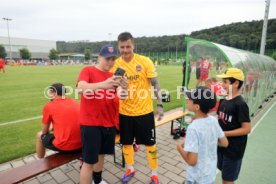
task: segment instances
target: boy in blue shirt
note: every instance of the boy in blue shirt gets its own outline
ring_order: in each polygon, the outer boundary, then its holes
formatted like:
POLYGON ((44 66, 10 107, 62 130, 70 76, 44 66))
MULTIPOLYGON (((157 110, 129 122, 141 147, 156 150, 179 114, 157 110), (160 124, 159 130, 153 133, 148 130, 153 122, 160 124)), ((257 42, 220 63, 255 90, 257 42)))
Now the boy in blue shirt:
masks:
POLYGON ((215 106, 216 102, 216 97, 214 93, 209 88, 205 87, 197 87, 194 91, 185 93, 188 98, 188 110, 195 113, 195 118, 192 123, 188 126, 186 137, 177 145, 177 149, 183 159, 187 162, 188 166, 187 171, 186 184, 210 184, 215 182, 217 161, 217 146, 219 143, 220 146, 227 147, 228 146, 228 142, 222 130, 219 126, 218 120, 214 117, 208 115, 207 113, 215 106))

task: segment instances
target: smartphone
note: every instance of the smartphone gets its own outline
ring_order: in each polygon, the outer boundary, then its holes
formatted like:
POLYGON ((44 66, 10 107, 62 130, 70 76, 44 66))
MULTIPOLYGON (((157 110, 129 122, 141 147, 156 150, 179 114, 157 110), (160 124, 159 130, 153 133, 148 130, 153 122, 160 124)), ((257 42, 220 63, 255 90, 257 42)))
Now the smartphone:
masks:
POLYGON ((123 69, 119 67, 118 67, 115 72, 114 75, 117 76, 122 76, 123 77, 126 71, 123 69))

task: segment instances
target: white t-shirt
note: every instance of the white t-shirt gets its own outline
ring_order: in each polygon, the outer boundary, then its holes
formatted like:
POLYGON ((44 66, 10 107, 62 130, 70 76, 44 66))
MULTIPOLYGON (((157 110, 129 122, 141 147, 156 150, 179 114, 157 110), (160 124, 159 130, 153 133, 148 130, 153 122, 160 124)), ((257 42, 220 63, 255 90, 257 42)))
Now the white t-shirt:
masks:
POLYGON ((224 137, 224 133, 220 127, 217 119, 211 115, 206 118, 202 118, 194 120, 188 127, 184 147, 184 151, 189 152, 198 153, 198 158, 196 166, 188 166, 187 171, 187 180, 193 183, 207 184, 214 183, 216 175, 217 163, 217 151, 218 139, 222 138, 224 137))

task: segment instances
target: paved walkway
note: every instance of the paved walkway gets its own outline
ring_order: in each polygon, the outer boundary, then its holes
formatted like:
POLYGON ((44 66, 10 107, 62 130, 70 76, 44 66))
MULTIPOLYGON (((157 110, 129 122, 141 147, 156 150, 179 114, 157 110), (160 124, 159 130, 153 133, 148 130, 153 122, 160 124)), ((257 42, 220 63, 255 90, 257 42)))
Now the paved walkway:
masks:
MULTIPOLYGON (((275 123, 276 115, 276 107, 275 103, 276 99, 274 98, 257 116, 252 124, 253 127, 259 122, 258 128, 250 135, 247 148, 245 155, 242 169, 238 183, 247 184, 258 184, 260 183, 271 184, 275 183, 276 179, 275 170, 276 172, 276 161, 275 157, 276 153, 275 135, 276 129, 275 123), (261 116, 267 111, 265 118, 261 116), (270 107, 272 108, 267 112, 270 107)), ((159 167, 158 171, 160 180, 162 184, 184 183, 187 164, 182 159, 176 150, 176 146, 179 140, 174 140, 170 134, 170 122, 157 128, 157 145, 159 156, 159 167)), ((79 183, 79 172, 80 164, 78 160, 75 160, 70 163, 57 168, 24 182, 26 184, 54 184, 58 183, 69 184, 79 183)), ((131 180, 130 184, 139 184, 150 183, 150 171, 147 165, 147 157, 145 151, 145 147, 141 146, 139 150, 135 155, 135 165, 136 173, 135 177, 131 180)), ((103 177, 108 183, 113 184, 121 183, 120 179, 125 170, 119 165, 114 164, 113 160, 113 156, 106 156, 104 167, 103 177)), ((29 155, 29 156, 0 165, 0 172, 20 166, 37 159, 35 155, 29 155)), ((121 150, 116 146, 116 153, 117 161, 121 162, 121 150)), ((221 183, 220 174, 218 172, 216 183, 221 183)), ((54 152, 48 150, 47 155, 53 154, 54 152)))
MULTIPOLYGON (((178 153, 176 149, 176 146, 180 139, 174 140, 170 134, 170 123, 164 125, 157 128, 156 130, 158 154, 159 154, 159 167, 158 171, 160 180, 162 184, 172 183, 181 183, 184 181, 186 173, 185 172, 187 166, 178 153)), ((52 184, 61 183, 66 184, 79 183, 79 169, 80 165, 79 161, 76 160, 68 164, 55 169, 24 182, 26 184, 52 184)), ((130 184, 134 183, 137 184, 150 183, 150 170, 147 164, 147 158, 144 146, 140 146, 139 151, 135 155, 135 166, 136 172, 135 177, 131 180, 130 184)), ((121 183, 120 179, 124 173, 125 170, 119 165, 115 165, 113 161, 113 156, 106 156, 106 160, 104 166, 103 177, 108 183, 113 184, 121 183)), ((5 163, 0 165, 0 172, 2 171, 20 166, 37 159, 35 155, 30 155, 24 158, 5 163)), ((116 148, 116 156, 118 161, 121 162, 121 150, 118 148, 116 148)), ((54 152, 48 150, 47 155, 53 154, 54 152)))
MULTIPOLYGON (((257 117, 253 120, 252 124, 253 130, 249 136, 240 174, 239 178, 236 183, 239 184, 276 184, 276 158, 276 145, 275 141, 276 131, 276 126, 275 122, 276 116, 276 96, 270 102, 266 103, 264 108, 258 113, 257 117)), ((221 173, 219 172, 216 179, 216 184, 221 183, 221 173)))
POLYGON ((262 183, 269 184, 276 184, 276 144, 275 140, 276 132, 276 101, 274 105, 263 119, 259 123, 258 127, 255 130, 249 137, 248 144, 243 162, 243 166, 239 181, 236 183, 241 184, 258 184, 262 183))

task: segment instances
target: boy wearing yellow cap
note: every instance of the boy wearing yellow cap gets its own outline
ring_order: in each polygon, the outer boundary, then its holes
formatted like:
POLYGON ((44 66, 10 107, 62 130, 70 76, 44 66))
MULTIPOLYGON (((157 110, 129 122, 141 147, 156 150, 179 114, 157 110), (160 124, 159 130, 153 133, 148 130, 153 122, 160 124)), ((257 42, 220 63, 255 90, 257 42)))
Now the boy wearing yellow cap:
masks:
POLYGON ((247 136, 251 130, 251 126, 249 114, 249 109, 246 103, 241 95, 241 90, 244 80, 244 76, 243 72, 239 69, 235 68, 228 68, 225 73, 221 75, 217 75, 218 78, 222 78, 222 85, 228 94, 225 100, 221 100, 221 101, 217 111, 219 124, 229 141, 229 146, 226 148, 218 147, 218 160, 217 167, 221 170, 222 174, 222 178, 223 184, 233 184, 238 178, 247 142, 247 136))

